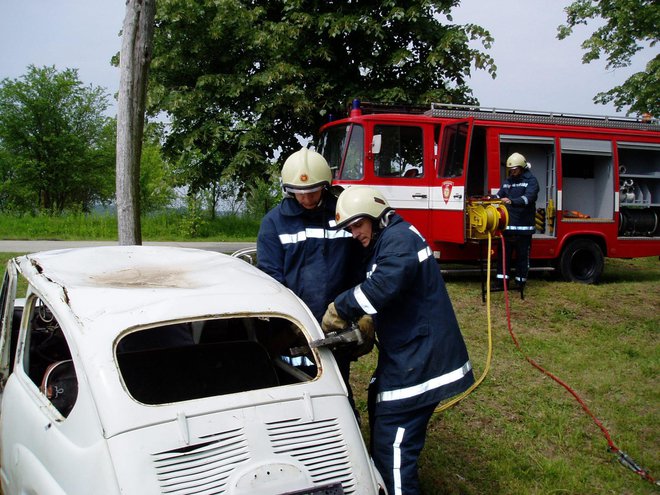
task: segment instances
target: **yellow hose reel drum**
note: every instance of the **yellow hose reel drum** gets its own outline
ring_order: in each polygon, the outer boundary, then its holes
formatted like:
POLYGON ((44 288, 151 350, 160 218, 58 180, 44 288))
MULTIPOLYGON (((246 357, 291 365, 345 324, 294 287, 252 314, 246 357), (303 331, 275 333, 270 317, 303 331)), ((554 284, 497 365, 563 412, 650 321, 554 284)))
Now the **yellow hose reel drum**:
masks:
POLYGON ((467 238, 476 240, 487 239, 490 233, 490 237, 498 237, 501 231, 505 229, 508 224, 508 212, 501 200, 480 199, 478 200, 469 200, 467 207, 467 238))

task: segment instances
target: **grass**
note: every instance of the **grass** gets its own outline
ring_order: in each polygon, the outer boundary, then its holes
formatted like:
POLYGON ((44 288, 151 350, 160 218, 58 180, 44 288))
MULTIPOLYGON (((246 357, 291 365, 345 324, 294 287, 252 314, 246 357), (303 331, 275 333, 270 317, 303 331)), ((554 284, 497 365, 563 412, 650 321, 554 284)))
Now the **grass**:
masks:
MULTIPOLYGON (((434 416, 429 426, 426 445, 420 460, 420 476, 426 495, 611 494, 641 495, 658 493, 658 489, 615 461, 600 430, 568 392, 532 367, 515 347, 507 329, 504 293, 492 294, 493 365, 484 383, 456 406, 434 416)), ((534 276, 530 281, 523 301, 516 292, 510 298, 512 328, 525 354, 569 384, 608 430, 615 444, 656 477, 660 477, 660 393, 657 386, 660 367, 660 267, 656 257, 636 260, 608 260, 600 285, 580 285, 534 276)), ((449 274, 445 278, 478 377, 482 373, 487 353, 487 307, 482 303, 479 276, 449 274)), ((374 352, 353 364, 352 385, 366 425, 366 388, 377 359, 374 352)), ((0 253, 2 263, 14 254, 0 253)))
MULTIPOLYGON (((4 214, 0 215, 0 238, 10 240, 34 239, 51 240, 117 240, 117 222, 115 214, 75 214, 69 213, 61 216, 33 215, 14 215, 4 214)), ((214 219, 203 217, 192 218, 188 215, 172 211, 142 216, 141 222, 143 241, 181 241, 200 240, 217 242, 228 241, 250 241, 256 237, 261 220, 229 215, 218 216, 214 219)))

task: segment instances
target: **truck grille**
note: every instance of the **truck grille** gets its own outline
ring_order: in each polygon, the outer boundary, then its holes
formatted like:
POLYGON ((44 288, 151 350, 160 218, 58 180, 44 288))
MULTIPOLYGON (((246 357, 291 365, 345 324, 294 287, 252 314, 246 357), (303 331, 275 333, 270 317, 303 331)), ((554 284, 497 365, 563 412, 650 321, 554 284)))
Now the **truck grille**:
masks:
POLYGON ((279 454, 285 454, 295 458, 306 466, 314 482, 318 484, 326 484, 332 482, 341 482, 345 493, 350 494, 355 493, 356 485, 352 470, 347 448, 337 418, 305 423, 300 423, 297 419, 266 424, 270 440, 274 453, 279 454))
POLYGON ((237 466, 246 462, 249 458, 249 451, 247 441, 241 428, 206 436, 201 443, 152 455, 162 493, 167 494, 206 495, 222 493, 225 491, 227 480, 237 466))

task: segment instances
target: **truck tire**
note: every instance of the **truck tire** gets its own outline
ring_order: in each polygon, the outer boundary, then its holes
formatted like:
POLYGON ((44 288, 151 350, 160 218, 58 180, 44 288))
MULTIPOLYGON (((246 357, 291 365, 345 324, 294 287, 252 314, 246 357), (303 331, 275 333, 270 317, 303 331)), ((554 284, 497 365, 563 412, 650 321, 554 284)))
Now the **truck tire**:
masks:
POLYGON ((604 257, 601 248, 595 241, 586 239, 575 239, 567 244, 563 250, 559 260, 559 266, 562 278, 567 281, 589 284, 593 284, 598 282, 603 271, 604 265, 604 257))

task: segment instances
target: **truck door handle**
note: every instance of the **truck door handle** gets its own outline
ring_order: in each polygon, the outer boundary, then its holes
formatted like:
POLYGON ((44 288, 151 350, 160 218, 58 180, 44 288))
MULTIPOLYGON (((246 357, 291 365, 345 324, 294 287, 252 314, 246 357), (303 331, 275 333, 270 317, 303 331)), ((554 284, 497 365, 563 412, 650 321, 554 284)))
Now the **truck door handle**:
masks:
POLYGON ((460 194, 454 194, 453 198, 456 199, 462 199, 462 195, 460 194))
POLYGON ((426 199, 427 197, 427 195, 426 194, 418 193, 414 193, 412 196, 412 198, 417 199, 426 199))

